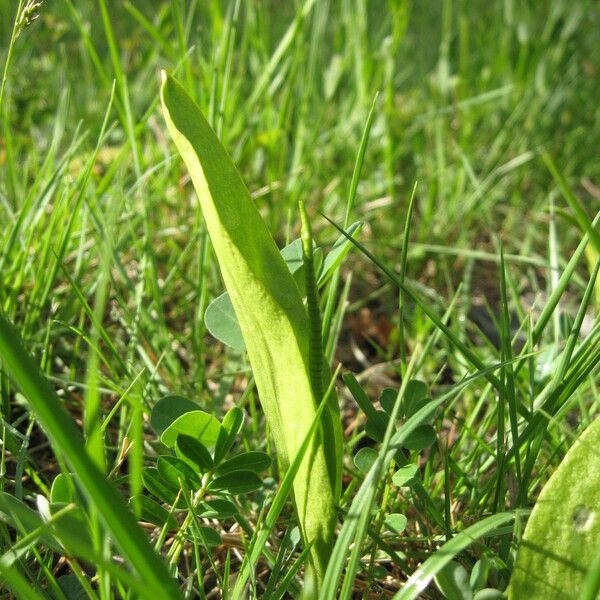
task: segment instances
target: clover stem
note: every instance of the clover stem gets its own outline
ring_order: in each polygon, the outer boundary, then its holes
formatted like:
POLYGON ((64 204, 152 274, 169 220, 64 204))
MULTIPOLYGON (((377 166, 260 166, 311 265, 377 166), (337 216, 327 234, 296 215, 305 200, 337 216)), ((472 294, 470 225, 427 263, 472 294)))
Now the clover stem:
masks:
POLYGON ((201 488, 197 491, 192 500, 191 506, 183 522, 167 555, 170 564, 173 565, 177 563, 182 552, 185 540, 185 533, 192 523, 195 516, 194 510, 206 494, 213 475, 211 470, 205 477, 201 488))

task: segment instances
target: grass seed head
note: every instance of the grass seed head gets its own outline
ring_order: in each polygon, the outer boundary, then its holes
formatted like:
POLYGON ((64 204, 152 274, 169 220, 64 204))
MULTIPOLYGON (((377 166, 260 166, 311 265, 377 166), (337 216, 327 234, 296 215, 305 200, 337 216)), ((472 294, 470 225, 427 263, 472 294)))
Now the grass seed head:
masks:
POLYGON ((31 25, 34 21, 38 19, 40 15, 40 10, 45 0, 28 0, 27 4, 23 8, 18 18, 16 32, 17 36, 27 27, 31 25))

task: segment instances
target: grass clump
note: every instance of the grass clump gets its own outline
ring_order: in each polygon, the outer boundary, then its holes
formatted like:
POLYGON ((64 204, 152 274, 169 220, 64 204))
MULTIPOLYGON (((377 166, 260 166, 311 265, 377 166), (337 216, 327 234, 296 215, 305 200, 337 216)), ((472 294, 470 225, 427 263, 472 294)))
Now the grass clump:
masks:
POLYGON ((523 597, 523 578, 549 566, 535 550, 545 533, 574 543, 574 577, 541 576, 563 598, 594 598, 598 592, 598 547, 577 553, 577 535, 556 523, 594 513, 596 453, 586 442, 597 430, 599 342, 597 270, 600 171, 593 158, 600 136, 595 110, 598 88, 597 4, 591 1, 422 3, 407 0, 268 2, 44 2, 0 0, 0 417, 0 585, 6 597, 98 598, 173 597, 464 598, 523 597), (573 479, 582 486, 585 512, 567 497, 573 479), (560 507, 543 500, 551 492, 565 499, 560 507), (161 112, 160 72, 175 76, 164 84, 161 112))

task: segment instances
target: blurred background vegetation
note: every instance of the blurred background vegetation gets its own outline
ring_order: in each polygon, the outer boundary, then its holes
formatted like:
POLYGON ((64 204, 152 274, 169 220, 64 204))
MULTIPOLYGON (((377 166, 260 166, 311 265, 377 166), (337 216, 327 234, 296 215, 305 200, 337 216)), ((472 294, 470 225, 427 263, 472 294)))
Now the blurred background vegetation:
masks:
MULTIPOLYGON (((175 72, 212 120, 281 245, 298 232, 297 199, 341 221, 362 130, 375 95, 379 95, 353 217, 367 220, 364 242, 379 255, 397 264, 406 205, 417 181, 408 274, 442 310, 462 282, 458 313, 469 328, 474 304, 488 305, 493 316, 498 286, 497 247, 502 242, 514 273, 513 291, 527 309, 546 288, 549 234, 554 232, 554 260, 563 262, 582 234, 561 207, 565 206, 539 152, 547 151, 592 216, 600 207, 600 75, 600 6, 596 1, 430 0, 245 1, 235 4, 216 0, 109 2, 103 15, 101 2, 55 0, 42 3, 38 18, 17 39, 6 88, 0 142, 0 205, 5 267, 0 299, 31 345, 47 355, 46 370, 72 380, 84 366, 79 340, 85 313, 54 257, 55 251, 92 305, 101 260, 96 251, 109 237, 115 260, 105 327, 127 359, 148 366, 164 358, 155 382, 162 390, 207 388, 205 369, 220 350, 207 350, 201 315, 209 299, 223 289, 214 265, 207 258, 204 232, 191 188, 168 140, 157 106, 160 68, 175 72), (96 144, 115 79, 115 104, 88 181, 85 170, 96 144), (227 25, 238 9, 234 34, 227 25), (18 224, 18 242, 10 242, 18 224)), ((397 296, 363 262, 353 273, 349 321, 369 350, 383 360, 394 358, 397 296)), ((7 49, 17 2, 0 0, 0 38, 7 49)), ((406 313, 408 349, 422 336, 423 316, 412 308, 406 313)), ((336 233, 316 217, 318 243, 331 243, 336 233)))

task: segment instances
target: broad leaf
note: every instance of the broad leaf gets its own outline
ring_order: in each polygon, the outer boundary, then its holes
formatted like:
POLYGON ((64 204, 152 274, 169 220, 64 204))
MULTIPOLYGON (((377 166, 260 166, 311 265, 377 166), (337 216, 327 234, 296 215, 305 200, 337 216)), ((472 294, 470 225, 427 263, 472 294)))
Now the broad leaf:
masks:
POLYGON ((198 474, 185 462, 179 458, 168 455, 158 457, 156 465, 159 473, 168 485, 178 488, 184 487, 190 490, 195 490, 200 488, 200 480, 198 474))
POLYGON ((380 442, 383 440, 389 419, 389 415, 385 412, 381 410, 376 410, 373 415, 368 419, 365 427, 365 431, 368 436, 375 441, 380 442))
POLYGON ((208 549, 216 548, 218 546, 222 543, 221 537, 218 532, 210 527, 199 526, 195 536, 191 528, 187 530, 185 534, 184 533, 185 538, 192 542, 199 542, 208 549))
POLYGON ((199 473, 203 474, 209 471, 213 466, 213 461, 211 456, 206 447, 199 440, 187 435, 181 434, 177 436, 176 446, 176 450, 179 457, 186 462, 199 473))
POLYGON ((404 448, 415 451, 420 451, 432 445, 436 439, 436 433, 432 426, 428 425, 421 425, 412 432, 403 443, 404 448))
POLYGON ((163 477, 156 467, 149 467, 144 470, 142 476, 143 482, 147 490, 160 500, 168 504, 173 505, 179 493, 180 487, 169 481, 163 477))
POLYGON ((252 471, 244 470, 231 472, 212 480, 209 486, 210 490, 224 491, 233 495, 249 493, 258 489, 262 486, 262 480, 257 474, 252 471))
MULTIPOLYGON (((240 351, 245 352, 246 348, 241 329, 228 292, 224 292, 210 303, 205 313, 205 323, 211 335, 226 345, 240 351)), ((301 295, 305 296, 305 275, 301 239, 296 239, 281 250, 281 254, 300 291, 301 295)), ((322 260, 322 250, 316 247, 314 256, 316 273, 322 260)))
POLYGON ((232 502, 224 498, 216 498, 200 502, 196 508, 196 512, 200 517, 209 518, 224 519, 229 518, 238 514, 239 510, 232 502))
POLYGON ((475 563, 471 572, 470 579, 470 586, 475 591, 482 590, 487 583, 490 569, 490 562, 485 556, 475 563))
MULTIPOLYGON (((280 252, 299 289, 302 298, 306 296, 306 272, 304 266, 304 259, 301 239, 296 239, 282 249, 280 252)), ((313 242, 314 251, 313 255, 315 275, 319 273, 322 263, 322 258, 323 254, 321 248, 316 247, 313 242)))
MULTIPOLYGON (((314 398, 309 361, 309 322, 300 292, 238 172, 198 107, 182 87, 170 77, 164 76, 161 94, 164 115, 170 132, 187 167, 198 196, 223 279, 240 324, 261 401, 283 465, 287 467, 301 445, 310 427, 320 399, 314 398)), ((342 432, 337 399, 332 394, 322 418, 322 434, 314 439, 294 483, 294 500, 305 541, 312 544, 310 562, 319 581, 322 577, 331 550, 336 519, 336 503, 341 487, 342 432)), ((323 378, 327 383, 330 375, 324 371, 323 378)))
MULTIPOLYGON (((9 525, 24 535, 44 525, 44 520, 38 513, 13 496, 5 492, 0 492, 0 520, 9 525)), ((53 536, 46 533, 40 538, 44 543, 50 547, 60 552, 62 550, 60 546, 53 536)))
POLYGON ((438 588, 447 600, 472 600, 473 594, 469 581, 469 575, 464 567, 459 563, 455 561, 450 561, 435 577, 435 582, 438 588))
POLYGON ((392 532, 398 534, 402 533, 406 527, 407 523, 407 518, 405 515, 397 513, 393 513, 386 516, 384 522, 387 529, 392 532))
POLYGON ((413 415, 429 401, 427 385, 422 381, 414 379, 409 381, 403 398, 403 412, 404 416, 409 417, 413 415))
POLYGON ((560 598, 578 598, 588 569, 594 558, 600 536, 600 454, 600 419, 596 419, 584 432, 567 453, 560 465, 544 487, 538 498, 528 522, 517 555, 509 590, 509 598, 516 600, 521 598, 542 599, 557 597, 557 590, 561 591, 560 598))
POLYGON ((246 348, 238 320, 235 313, 229 294, 226 292, 216 298, 211 302, 206 310, 204 317, 206 326, 211 335, 226 345, 240 351, 245 352, 246 348))
POLYGON ((233 457, 220 465, 217 472, 220 475, 239 470, 249 470, 254 472, 260 474, 271 466, 272 460, 268 454, 258 451, 250 451, 233 457))
POLYGON ((418 466, 414 464, 409 464, 400 468, 393 474, 392 478, 392 482, 398 487, 409 486, 413 483, 417 481, 418 470, 418 466))
POLYGON ((220 422, 213 416, 199 410, 195 410, 186 413, 177 418, 173 423, 166 428, 161 437, 161 442, 169 447, 174 447, 179 434, 187 435, 196 439, 203 443, 206 447, 214 447, 219 435, 221 427, 220 422))
POLYGON ((365 447, 360 449, 354 457, 354 465, 362 472, 367 474, 377 459, 378 455, 377 451, 372 448, 365 447))
POLYGON ((382 392, 379 398, 379 401, 384 411, 389 415, 391 415, 395 404, 398 399, 398 390, 391 388, 385 388, 382 392))
POLYGON ((73 476, 62 473, 59 473, 55 478, 52 484, 50 498, 51 503, 69 503, 73 501, 74 484, 69 479, 73 476))
POLYGON ((232 407, 226 414, 222 421, 216 445, 215 444, 214 460, 215 464, 219 464, 231 449, 243 425, 244 419, 244 413, 239 407, 232 407))
POLYGON ((150 424, 155 433, 160 436, 175 420, 185 413, 198 410, 198 405, 184 397, 176 395, 168 395, 159 400, 154 406, 151 411, 150 424))

